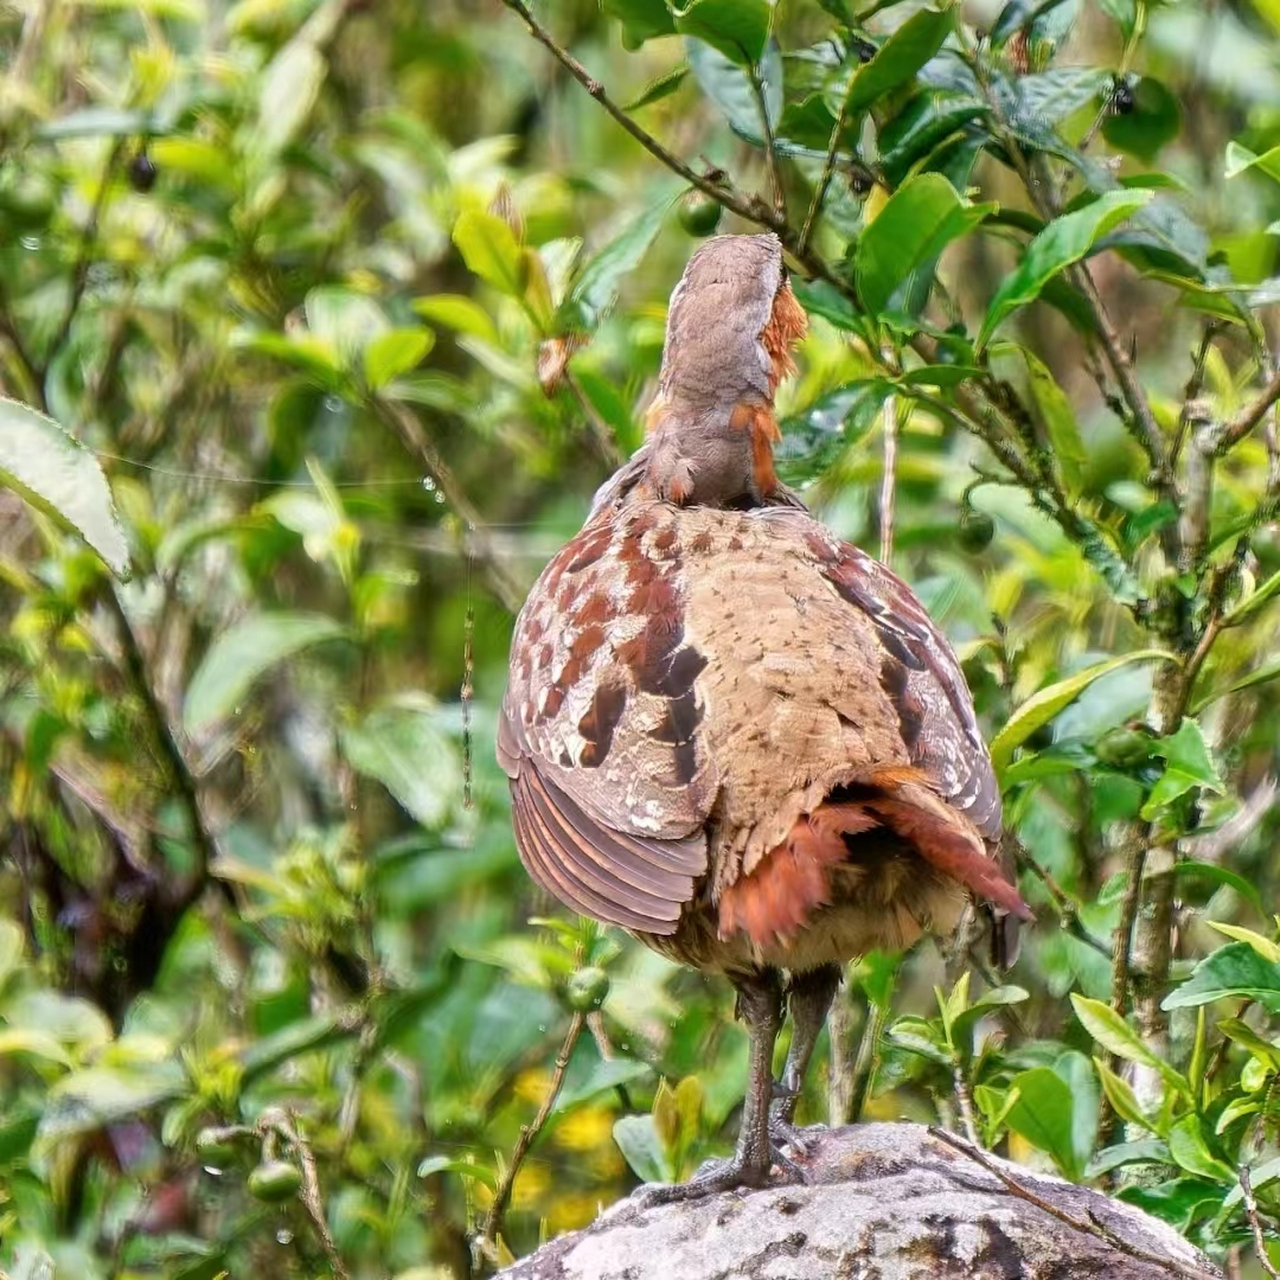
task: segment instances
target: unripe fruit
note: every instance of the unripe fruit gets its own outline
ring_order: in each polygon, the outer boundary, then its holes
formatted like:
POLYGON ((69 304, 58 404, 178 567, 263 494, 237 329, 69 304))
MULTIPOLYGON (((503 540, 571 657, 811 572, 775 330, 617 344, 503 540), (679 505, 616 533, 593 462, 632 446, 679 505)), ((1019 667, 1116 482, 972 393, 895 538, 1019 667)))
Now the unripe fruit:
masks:
POLYGON ((994 536, 995 528, 993 518, 985 513, 968 508, 964 508, 961 513, 958 525, 959 542, 964 550, 975 553, 983 550, 990 544, 994 536))
POLYGON ((590 966, 577 971, 570 977, 566 989, 566 997, 569 1007, 576 1012, 583 1013, 593 1012, 601 1007, 609 993, 611 984, 608 974, 602 968, 590 966))
POLYGON ((1148 737, 1139 730, 1124 725, 1109 730, 1095 742, 1095 752, 1099 761, 1110 766, 1120 768, 1130 768, 1143 763, 1149 758, 1148 737))
POLYGON ((709 236, 715 232, 719 224, 723 210, 721 205, 714 198, 702 191, 694 191, 689 193, 681 200, 677 214, 680 225, 690 235, 698 238, 709 236))
POLYGON ((269 1160, 260 1164, 250 1172, 247 1182, 248 1189, 253 1196, 268 1203, 280 1203, 293 1197, 302 1185, 302 1174, 295 1164, 281 1160, 269 1160))

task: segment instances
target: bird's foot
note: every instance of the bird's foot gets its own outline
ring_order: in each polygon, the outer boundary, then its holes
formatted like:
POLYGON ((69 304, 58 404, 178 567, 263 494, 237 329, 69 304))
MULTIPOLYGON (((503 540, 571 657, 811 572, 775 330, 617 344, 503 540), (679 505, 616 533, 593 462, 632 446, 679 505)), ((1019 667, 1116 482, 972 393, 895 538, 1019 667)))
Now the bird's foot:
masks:
POLYGON ((788 1124, 783 1132, 770 1123, 770 1157, 762 1163, 748 1159, 739 1154, 729 1158, 708 1160, 697 1170, 689 1181, 681 1184, 649 1184, 636 1194, 646 1208, 701 1199, 730 1191, 788 1185, 807 1181, 805 1171, 783 1148, 788 1146, 803 1156, 804 1147, 796 1128, 788 1124))

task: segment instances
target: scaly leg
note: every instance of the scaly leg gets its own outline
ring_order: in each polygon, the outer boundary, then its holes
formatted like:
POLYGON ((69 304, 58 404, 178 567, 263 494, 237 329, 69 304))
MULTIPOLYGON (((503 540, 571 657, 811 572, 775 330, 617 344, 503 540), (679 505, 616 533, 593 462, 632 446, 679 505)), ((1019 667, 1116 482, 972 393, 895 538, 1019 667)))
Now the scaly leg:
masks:
POLYGON ((774 1157, 770 1133, 770 1104, 773 1092, 772 1059, 782 1015, 781 984, 776 970, 764 970, 730 977, 737 991, 736 1014, 746 1022, 750 1038, 748 1082, 736 1152, 732 1159, 707 1162, 688 1184, 652 1187, 645 1192, 645 1200, 652 1205, 690 1200, 743 1186, 760 1187, 767 1182, 774 1157))
POLYGON ((792 1021, 792 1037, 779 1092, 772 1105, 771 1118, 775 1143, 780 1139, 794 1141, 794 1132, 791 1128, 796 1106, 813 1052, 841 978, 841 968, 835 965, 826 965, 793 977, 789 990, 789 1005, 792 1021))

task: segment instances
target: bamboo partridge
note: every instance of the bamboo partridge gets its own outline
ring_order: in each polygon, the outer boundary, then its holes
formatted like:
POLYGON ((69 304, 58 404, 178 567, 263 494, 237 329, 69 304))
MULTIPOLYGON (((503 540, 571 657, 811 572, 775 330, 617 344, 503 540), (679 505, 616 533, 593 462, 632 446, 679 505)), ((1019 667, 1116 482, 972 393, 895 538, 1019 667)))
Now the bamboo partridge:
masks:
POLYGON ((845 962, 871 948, 905 948, 925 932, 950 933, 971 894, 1011 920, 1029 913, 1000 863, 1001 797, 956 655, 909 588, 889 570, 815 521, 773 472, 774 395, 808 322, 787 281, 779 240, 768 234, 711 238, 695 253, 672 296, 659 385, 642 448, 599 490, 585 527, 549 562, 516 621, 497 750, 511 783, 516 844, 531 877, 570 909, 625 928, 668 957, 729 978, 750 1033, 750 1075, 736 1156, 699 1182, 700 1190, 767 1181, 778 1135, 788 1130, 794 1102, 845 962), (783 974, 794 1026, 778 1097, 771 1058, 783 1011, 783 974))

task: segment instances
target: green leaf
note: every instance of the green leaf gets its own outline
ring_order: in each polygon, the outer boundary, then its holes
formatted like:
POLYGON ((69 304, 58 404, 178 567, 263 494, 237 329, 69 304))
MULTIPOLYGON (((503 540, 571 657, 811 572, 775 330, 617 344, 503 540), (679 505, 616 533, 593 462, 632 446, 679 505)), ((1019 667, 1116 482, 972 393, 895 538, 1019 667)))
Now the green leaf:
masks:
POLYGON ((184 1069, 176 1059, 157 1062, 141 1062, 127 1066, 93 1066, 66 1076, 49 1089, 46 1108, 38 1129, 37 1150, 46 1154, 59 1139, 100 1128, 111 1123, 138 1115, 181 1096, 187 1085, 184 1069))
POLYGON ((509 224, 495 215, 475 210, 469 210, 461 214, 454 225, 452 237, 468 269, 500 292, 515 297, 523 296, 527 279, 521 263, 521 249, 509 224))
POLYGON ((874 315, 884 311, 916 270, 931 266, 946 245, 970 231, 997 207, 994 203, 972 206, 965 204, 946 178, 936 174, 922 174, 909 179, 891 196, 880 213, 856 241, 855 268, 859 300, 874 315))
POLYGON ((690 69, 687 64, 680 64, 655 79, 631 101, 625 104, 623 109, 629 113, 662 100, 677 90, 688 76, 690 69))
POLYGON ((1068 1177, 1077 1178, 1080 1172, 1073 1143, 1072 1094, 1067 1084, 1049 1067, 1037 1067, 1015 1075, 1009 1085, 1018 1092, 1018 1099, 1008 1111, 1004 1121, 1008 1127, 1024 1137, 1040 1150, 1047 1152, 1068 1177))
POLYGON ((1273 147, 1261 154, 1256 153, 1233 140, 1227 142, 1224 178, 1230 179, 1254 168, 1280 183, 1280 146, 1273 147))
POLYGON ((793 292, 809 314, 819 316, 841 330, 862 334, 866 331, 865 316, 855 308, 851 300, 834 285, 824 280, 807 280, 792 278, 793 292))
POLYGON ((1160 1007, 1166 1011, 1202 1005, 1226 998, 1255 999, 1273 1013, 1280 1013, 1280 965, 1265 958, 1246 942, 1236 942, 1220 948, 1199 962, 1189 980, 1165 997, 1160 1007))
POLYGON ((83 137, 103 137, 126 138, 148 137, 168 132, 171 127, 168 123, 161 124, 153 112, 141 110, 130 110, 105 107, 88 107, 76 110, 40 125, 35 132, 37 137, 47 141, 83 137))
POLYGON ((1218 932, 1238 942, 1246 943, 1262 958, 1280 966, 1280 946, 1272 940, 1244 927, 1226 923, 1209 921, 1210 926, 1218 932))
POLYGON ((676 0, 668 0, 676 28, 683 35, 696 38, 713 47, 729 59, 741 66, 752 66, 761 60, 769 35, 773 9, 768 0, 685 0, 684 4, 676 0))
POLYGON ((1031 241, 1019 265, 1002 283, 990 305, 976 344, 980 350, 1004 320, 1020 307, 1034 300, 1050 280, 1069 266, 1087 255, 1101 237, 1150 201, 1153 193, 1145 190, 1108 192, 1080 210, 1055 219, 1031 241))
POLYGON ((454 745, 442 730, 438 707, 424 700, 404 698, 374 709, 358 724, 343 729, 341 736, 344 753, 355 770, 382 783, 417 822, 429 828, 441 827, 453 813, 462 791, 461 763, 454 745))
POLYGON ((890 186, 898 186, 917 162, 925 158, 935 147, 971 121, 990 111, 986 104, 965 92, 932 89, 915 95, 903 109, 879 130, 878 140, 881 168, 890 186))
POLYGON ((601 7, 603 11, 619 19, 624 29, 624 42, 629 49, 635 49, 646 40, 658 36, 673 34, 675 30, 674 21, 665 0, 601 0, 601 7))
POLYGON ((1181 125, 1180 111, 1177 99, 1160 81, 1144 75, 1131 85, 1133 96, 1133 109, 1126 114, 1108 113, 1102 124, 1102 134, 1111 146, 1149 161, 1168 143, 1178 135, 1181 125))
POLYGON ((251 150, 261 162, 273 158, 298 136, 310 115, 327 74, 327 60, 310 39, 300 32, 280 50, 267 67, 262 80, 257 127, 253 136, 251 150))
POLYGON ((826 393, 802 412, 786 417, 780 425, 783 438, 776 452, 779 469, 787 480, 796 483, 806 480, 825 469, 837 455, 861 441, 872 429, 891 386, 882 380, 872 379, 855 382, 826 393))
POLYGON ((1167 1138, 1170 1155, 1181 1168, 1192 1175, 1210 1180, 1234 1184, 1236 1177, 1234 1170, 1210 1151, 1202 1130, 1199 1117, 1190 1113, 1173 1124, 1167 1138))
POLYGON ((434 335, 429 329, 404 327, 390 329, 374 337, 364 349, 364 377, 371 390, 378 390, 394 379, 415 368, 430 351, 434 343, 434 335))
POLYGON ((489 313, 471 298, 464 295, 446 294, 437 294, 415 299, 412 304, 413 309, 426 320, 463 334, 469 334, 491 344, 496 344, 498 340, 496 328, 489 313))
POLYGON ((1242 1020, 1237 1018, 1220 1020, 1217 1025, 1219 1029, 1227 1038, 1247 1049, 1253 1056, 1258 1058, 1272 1070, 1280 1070, 1280 1045, 1264 1039, 1242 1020))
POLYGON ((633 1172, 644 1182, 668 1182, 674 1175, 658 1134, 653 1115, 647 1114, 621 1117, 613 1126, 613 1138, 633 1172))
POLYGON ((1078 1018, 1095 1041, 1111 1052, 1122 1058, 1157 1070, 1165 1081, 1182 1096, 1189 1095, 1189 1087, 1180 1073, 1150 1050, 1135 1031, 1106 1003, 1073 992, 1070 998, 1078 1018))
POLYGON ((33 990, 25 993, 10 1002, 4 1010, 4 1019, 10 1028, 18 1030, 37 1030, 59 1044, 69 1046, 80 1053, 88 1053, 109 1044, 113 1035, 110 1021, 97 1006, 85 999, 66 995, 50 990, 33 990))
POLYGON ((665 195, 642 211, 613 239, 588 259, 573 286, 570 299, 581 307, 589 324, 594 327, 612 307, 616 299, 618 282, 637 267, 658 235, 676 195, 665 195))
POLYGON ((551 1113, 552 1117, 558 1116, 603 1093, 651 1075, 652 1068, 647 1063, 625 1058, 616 1058, 609 1060, 596 1059, 587 1072, 580 1073, 576 1079, 571 1069, 551 1113))
POLYGON ((1084 1172, 1085 1179, 1090 1180, 1098 1178, 1118 1168, 1137 1163, 1170 1164, 1171 1160, 1168 1145, 1160 1139, 1146 1139, 1117 1144, 1103 1149, 1090 1161, 1084 1172))
MULTIPOLYGON (((735 133, 757 146, 762 146, 764 141, 760 101, 748 72, 713 46, 697 39, 690 38, 685 41, 689 66, 702 91, 717 106, 735 133)), ((770 128, 776 130, 783 106, 781 57, 776 43, 770 41, 765 50, 759 72, 770 128)))
POLYGON ((1106 1098, 1117 1115, 1130 1124, 1155 1131, 1159 1123, 1146 1116, 1131 1086, 1111 1069, 1103 1059, 1095 1057, 1093 1063, 1106 1098))
POLYGON ((1156 660, 1172 660, 1171 655, 1159 649, 1145 649, 1102 661, 1039 691, 1020 705, 990 744, 991 757, 997 771, 1001 771, 1011 762, 1013 751, 1037 730, 1052 720, 1092 684, 1100 678, 1133 662, 1156 660))
POLYGON ((80 536, 118 577, 127 577, 129 570, 129 551, 114 506, 112 495, 95 455, 49 417, 17 401, 0 397, 0 485, 10 488, 65 529, 80 536))
MULTIPOLYGON (((910 17, 885 41, 869 61, 852 68, 852 83, 848 81, 846 115, 853 119, 883 96, 911 80, 938 52, 953 27, 954 14, 952 10, 937 11, 922 9, 910 17)), ((833 114, 838 112, 845 97, 845 85, 836 85, 831 92, 829 104, 833 106, 833 114)))
POLYGON ((1079 430, 1073 406, 1047 366, 1027 348, 1020 348, 1020 353, 1026 366, 1034 399, 1054 456, 1062 470, 1069 497, 1078 496, 1082 471, 1089 456, 1079 430))
POLYGON ((1245 877, 1216 863, 1207 863, 1194 860, 1183 860, 1176 863, 1174 869, 1175 875, 1211 881, 1215 885, 1228 887, 1245 899, 1261 913, 1264 909, 1260 893, 1255 885, 1245 877))
POLYGON ((310 646, 346 635, 345 629, 333 619, 313 614, 275 612, 251 614, 215 638, 196 671, 187 690, 183 714, 184 728, 193 735, 233 711, 255 681, 272 666, 310 646))
POLYGON ((367 346, 391 328, 385 312, 376 300, 363 293, 340 286, 321 286, 310 290, 304 300, 304 312, 310 334, 321 341, 326 349, 336 353, 342 366, 350 370, 359 369, 367 346))
POLYGON ((1040 17, 1062 4, 1064 0, 1008 0, 1000 12, 990 31, 989 38, 993 47, 999 47, 1006 43, 1011 36, 1027 28, 1040 17))
POLYGON ((966 1037, 977 1021, 996 1009, 1024 1002, 1030 998, 1029 992, 1022 987, 1006 985, 988 991, 955 1015, 951 1029, 952 1037, 957 1042, 966 1037))
POLYGON ((462 1157, 438 1155, 424 1158, 418 1165, 417 1177, 426 1178, 442 1172, 451 1172, 463 1177, 481 1182, 492 1190, 496 1190, 497 1180, 492 1170, 462 1157))
POLYGON ((1222 620, 1222 625, 1226 627, 1239 625, 1250 618, 1280 592, 1280 571, 1270 576, 1249 595, 1227 611, 1222 620))
POLYGON ((1150 754, 1165 758, 1169 766, 1189 775, 1198 783, 1219 793, 1223 792, 1223 785, 1199 726, 1195 721, 1189 718, 1184 718, 1175 733, 1155 740, 1150 744, 1150 754))

